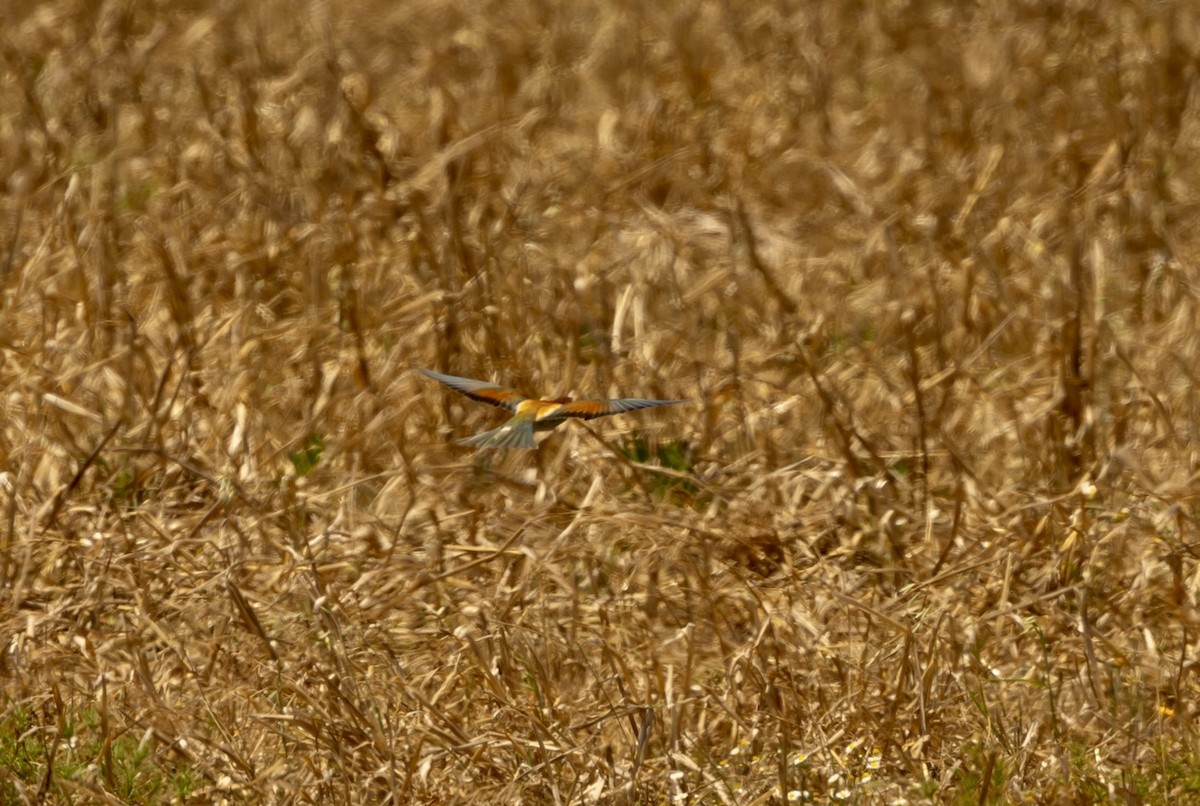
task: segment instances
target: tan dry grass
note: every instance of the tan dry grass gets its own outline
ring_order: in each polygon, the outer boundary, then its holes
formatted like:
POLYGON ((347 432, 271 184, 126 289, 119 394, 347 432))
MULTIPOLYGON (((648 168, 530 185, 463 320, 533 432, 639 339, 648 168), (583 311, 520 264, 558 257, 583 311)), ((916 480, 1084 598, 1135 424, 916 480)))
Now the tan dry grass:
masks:
POLYGON ((1200 17, 1190 3, 798 4, 308 3, 56 1, 0 8, 0 227, 3 528, 0 532, 0 800, 22 802, 764 803, 787 798, 825 802, 1181 800, 1200 788, 1195 739, 1197 306, 1200 17), (695 406, 566 429, 533 453, 477 461, 449 443, 494 421, 410 370, 419 364, 545 391, 691 398, 695 406))

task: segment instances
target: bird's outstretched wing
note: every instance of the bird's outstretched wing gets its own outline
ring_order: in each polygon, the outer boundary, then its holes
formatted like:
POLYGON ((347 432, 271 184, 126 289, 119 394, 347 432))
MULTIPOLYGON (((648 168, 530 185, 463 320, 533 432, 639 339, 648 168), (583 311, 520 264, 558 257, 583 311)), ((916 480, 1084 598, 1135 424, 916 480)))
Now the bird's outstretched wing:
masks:
POLYGON ((430 378, 476 401, 507 409, 515 412, 518 404, 527 399, 525 396, 513 389, 486 382, 444 374, 417 367, 420 372, 430 378))
POLYGON ((621 399, 614 399, 602 400, 576 400, 564 405, 563 409, 556 413, 556 417, 590 419, 624 413, 645 408, 678 404, 688 402, 684 400, 621 399))

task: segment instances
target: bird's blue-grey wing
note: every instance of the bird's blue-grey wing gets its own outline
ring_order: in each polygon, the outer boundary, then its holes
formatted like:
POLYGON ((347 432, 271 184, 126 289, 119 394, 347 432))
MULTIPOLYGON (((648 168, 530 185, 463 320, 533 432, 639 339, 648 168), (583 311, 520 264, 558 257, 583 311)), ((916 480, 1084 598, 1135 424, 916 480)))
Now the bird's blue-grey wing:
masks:
POLYGON ((679 404, 688 401, 680 400, 629 399, 589 400, 577 400, 565 405, 558 416, 582 419, 591 419, 619 414, 646 408, 679 404))
POLYGON ((491 383, 472 379, 444 374, 421 368, 416 368, 424 375, 476 401, 515 411, 518 404, 527 398, 516 390, 491 383))

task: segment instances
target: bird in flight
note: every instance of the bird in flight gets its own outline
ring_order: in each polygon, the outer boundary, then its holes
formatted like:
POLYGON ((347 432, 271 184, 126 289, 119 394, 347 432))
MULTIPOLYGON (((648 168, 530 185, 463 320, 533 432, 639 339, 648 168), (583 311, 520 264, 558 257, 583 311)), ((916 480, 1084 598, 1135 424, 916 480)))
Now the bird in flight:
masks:
POLYGON ((574 400, 566 396, 548 400, 528 397, 513 389, 482 381, 453 376, 418 368, 421 373, 476 401, 506 409, 513 413, 513 417, 499 427, 459 441, 460 444, 482 448, 536 448, 535 432, 551 431, 569 419, 590 419, 618 414, 646 408, 684 403, 684 400, 662 400, 627 398, 617 399, 574 400))

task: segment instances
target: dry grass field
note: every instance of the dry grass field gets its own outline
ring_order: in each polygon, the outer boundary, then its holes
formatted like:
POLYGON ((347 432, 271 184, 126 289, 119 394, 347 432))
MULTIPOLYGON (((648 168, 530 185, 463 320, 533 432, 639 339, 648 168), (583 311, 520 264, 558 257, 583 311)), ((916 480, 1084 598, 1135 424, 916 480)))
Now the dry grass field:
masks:
POLYGON ((1199 796, 1200 593, 1200 7, 1173 1, 582 2, 4 0, 0 24, 0 803, 378 804, 1183 803, 1199 796), (535 451, 473 452, 454 441, 500 424, 503 413, 468 401, 416 372, 417 367, 502 382, 542 395, 685 398, 690 404, 563 426, 535 451))

